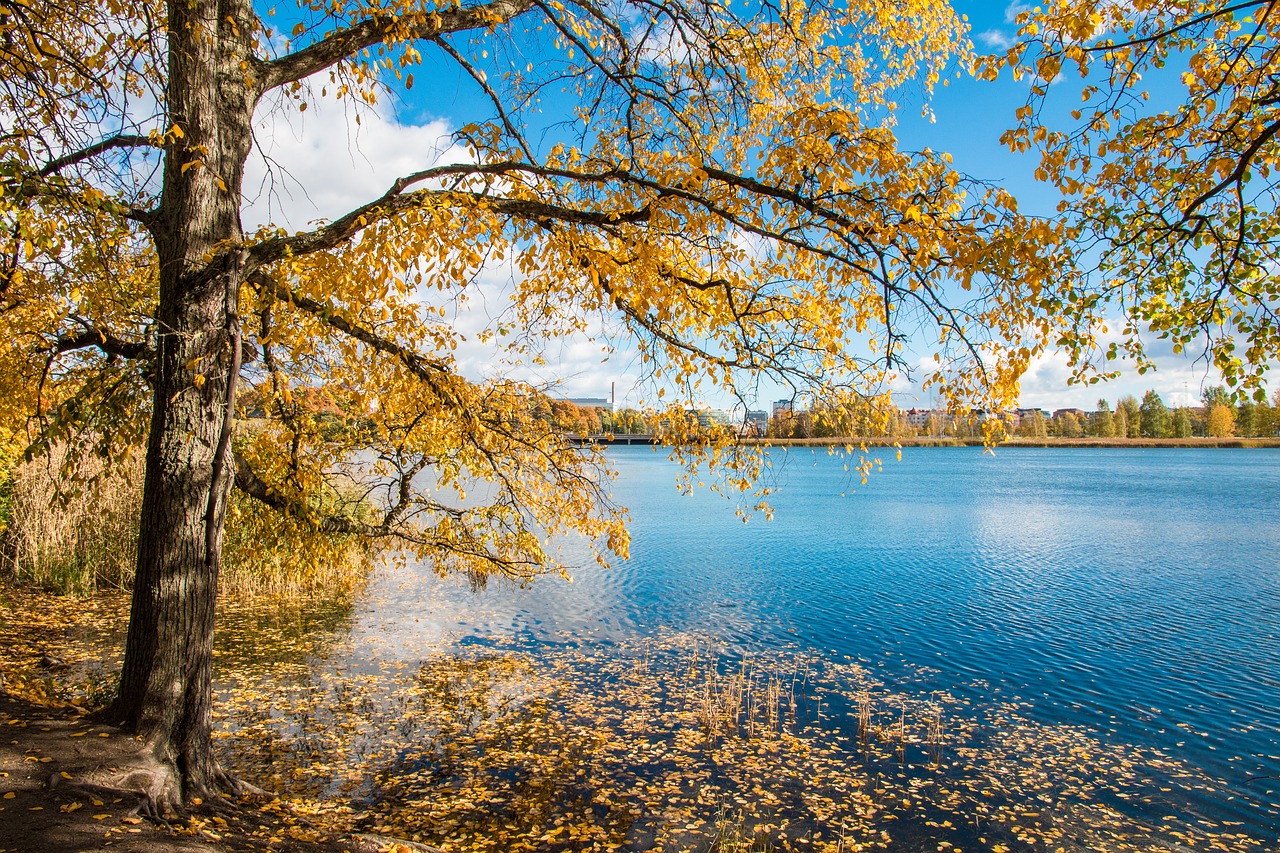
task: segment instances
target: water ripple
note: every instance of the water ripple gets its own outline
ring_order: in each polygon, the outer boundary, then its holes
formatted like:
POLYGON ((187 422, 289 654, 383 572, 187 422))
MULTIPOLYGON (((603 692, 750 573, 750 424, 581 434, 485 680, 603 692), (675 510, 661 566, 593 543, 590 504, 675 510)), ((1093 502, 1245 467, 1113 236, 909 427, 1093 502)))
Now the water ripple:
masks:
MULTIPOLYGON (((435 585, 439 611, 457 623, 430 636, 505 634, 532 642, 573 642, 575 637, 627 639, 669 629, 707 631, 746 650, 790 644, 867 662, 883 672, 918 679, 923 690, 949 690, 978 704, 992 696, 1022 697, 1033 720, 1087 727, 1114 741, 1161 749, 1225 781, 1235 799, 1198 804, 1204 812, 1243 821, 1259 833, 1280 833, 1280 796, 1256 778, 1280 775, 1280 542, 1280 453, 1239 450, 1000 450, 994 458, 963 449, 910 449, 853 495, 839 460, 805 450, 779 456, 775 522, 740 521, 723 497, 674 492, 675 468, 644 449, 617 449, 617 498, 632 511, 632 560, 608 572, 583 567, 572 584, 551 581, 526 590, 495 589, 474 597, 459 586, 435 585)), ((411 611, 423 591, 403 592, 395 606, 411 611)))

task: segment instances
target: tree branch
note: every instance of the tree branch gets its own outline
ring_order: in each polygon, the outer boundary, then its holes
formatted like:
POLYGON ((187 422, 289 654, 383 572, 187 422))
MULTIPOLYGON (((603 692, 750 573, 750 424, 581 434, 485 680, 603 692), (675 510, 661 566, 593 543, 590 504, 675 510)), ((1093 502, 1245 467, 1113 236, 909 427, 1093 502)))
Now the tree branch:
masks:
POLYGON ((55 354, 62 354, 80 349, 95 347, 109 356, 120 357, 128 359, 149 358, 155 353, 147 343, 128 341, 117 337, 112 333, 84 323, 84 330, 59 335, 55 344, 55 354))
POLYGON ((488 82, 484 74, 467 61, 464 56, 443 38, 435 38, 436 44, 471 76, 485 93, 495 108, 502 123, 507 132, 518 145, 530 164, 537 161, 523 135, 510 118, 501 98, 488 82))
POLYGON ((364 49, 393 38, 398 41, 429 40, 445 34, 495 26, 504 23, 534 8, 531 0, 492 0, 485 4, 463 8, 449 8, 421 15, 415 22, 400 15, 375 15, 343 29, 337 30, 312 45, 273 61, 261 63, 258 78, 259 93, 300 80, 352 56, 364 49))
POLYGON ((334 248, 349 240, 369 225, 420 205, 428 198, 453 197, 484 205, 500 213, 521 217, 530 221, 549 220, 594 225, 607 225, 622 222, 643 222, 649 220, 651 213, 647 206, 627 211, 601 211, 576 209, 533 199, 516 199, 490 196, 477 192, 422 190, 402 195, 403 178, 382 197, 352 211, 329 224, 312 231, 265 241, 250 248, 248 268, 252 269, 281 260, 288 256, 301 256, 334 248))
POLYGON ((337 330, 377 350, 393 357, 418 378, 440 391, 440 378, 451 374, 448 366, 440 362, 431 360, 395 342, 385 338, 335 313, 332 309, 289 288, 264 272, 259 270, 249 276, 247 280, 262 293, 266 293, 311 315, 337 330))
POLYGON ((75 152, 67 154, 52 160, 39 170, 38 174, 42 177, 48 177, 67 167, 84 161, 110 150, 143 147, 160 147, 151 137, 133 134, 118 134, 75 152))
POLYGON ((1203 193, 1189 204, 1182 212, 1183 216, 1182 222, 1189 220, 1197 209, 1203 204, 1233 183, 1242 181, 1252 162, 1253 158, 1263 146, 1280 132, 1280 121, 1276 121, 1265 127, 1256 139, 1239 155, 1235 168, 1217 185, 1203 193))
MULTIPOLYGON (((436 542, 398 524, 407 506, 406 489, 400 489, 401 501, 389 509, 380 523, 363 522, 346 516, 330 514, 317 517, 308 507, 277 492, 255 472, 249 462, 239 453, 233 452, 235 471, 234 485, 244 494, 280 512, 310 521, 317 532, 332 534, 356 534, 372 538, 395 537, 409 542, 434 544, 447 550, 453 547, 448 543, 436 542)), ((461 518, 465 512, 433 501, 424 501, 422 507, 456 518, 461 518)), ((425 467, 426 462, 413 468, 413 474, 425 467)))
MULTIPOLYGON (((1220 9, 1209 11, 1169 28, 1158 31, 1146 36, 1137 37, 1128 41, 1119 43, 1103 43, 1085 48, 1085 52, 1102 52, 1149 44, 1169 37, 1179 32, 1224 15, 1234 14, 1235 12, 1263 4, 1256 0, 1246 0, 1237 4, 1220 9)), ((1269 10, 1274 4, 1274 0, 1265 3, 1269 10)))

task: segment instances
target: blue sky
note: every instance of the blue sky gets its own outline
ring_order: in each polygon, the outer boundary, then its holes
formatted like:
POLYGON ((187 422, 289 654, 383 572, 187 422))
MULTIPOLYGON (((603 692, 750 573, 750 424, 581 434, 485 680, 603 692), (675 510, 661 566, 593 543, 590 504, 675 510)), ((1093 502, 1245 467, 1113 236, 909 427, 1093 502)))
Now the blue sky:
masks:
MULTIPOLYGON (((415 71, 416 87, 372 111, 364 110, 357 126, 351 105, 313 97, 306 113, 290 115, 264 109, 258 137, 275 164, 270 176, 260 158, 251 165, 245 193, 255 196, 246 209, 247 226, 268 220, 298 228, 313 220, 335 216, 384 191, 394 178, 439 161, 462 158, 459 151, 450 149, 449 134, 469 120, 490 115, 474 82, 452 67, 430 64, 415 71)), ((1033 180, 1034 155, 1013 155, 997 141, 1026 97, 1025 85, 1005 77, 991 84, 955 76, 932 97, 932 122, 921 117, 922 101, 904 101, 897 132, 904 146, 950 152, 959 170, 1002 185, 1017 196, 1023 212, 1050 213, 1057 200, 1051 190, 1033 180)), ((1099 397, 1139 396, 1154 387, 1171 406, 1197 401, 1202 386, 1216 384, 1217 376, 1200 363, 1174 355, 1162 342, 1151 341, 1157 372, 1139 376, 1131 367, 1116 381, 1086 388, 1068 387, 1066 357, 1053 353, 1035 362, 1023 380, 1021 402, 1026 406, 1093 408, 1099 397)), ((652 402, 652 384, 645 382, 635 354, 625 349, 605 359, 600 344, 585 340, 563 339, 548 343, 547 366, 522 377, 557 386, 567 396, 605 396, 616 382, 620 403, 652 402)), ((981 52, 1000 52, 1013 42, 1016 27, 1012 20, 1023 4, 969 0, 954 3, 968 17, 974 42, 981 52)), ((509 267, 485 271, 473 303, 454 320, 467 332, 477 331, 502 311, 502 294, 516 273, 509 267)), ((499 371, 492 349, 473 342, 456 353, 462 370, 475 379, 499 371)), ((902 381, 894 395, 899 405, 929 407, 933 402, 926 393, 902 381)), ((766 383, 757 390, 760 408, 785 392, 766 383)), ((916 352, 922 360, 932 353, 922 342, 916 352)), ((727 401, 712 397, 706 402, 723 406, 727 401)))

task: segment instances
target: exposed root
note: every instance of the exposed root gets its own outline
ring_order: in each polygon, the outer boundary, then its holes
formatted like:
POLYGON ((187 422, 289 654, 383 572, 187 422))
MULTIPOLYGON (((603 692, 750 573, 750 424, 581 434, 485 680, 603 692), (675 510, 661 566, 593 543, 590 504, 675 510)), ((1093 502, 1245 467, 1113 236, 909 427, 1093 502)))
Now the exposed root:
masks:
POLYGON ((174 766, 158 760, 149 751, 143 750, 136 754, 130 764, 117 768, 105 768, 85 775, 83 779, 74 781, 78 786, 98 793, 119 796, 135 796, 139 799, 138 813, 154 822, 167 826, 170 818, 183 818, 186 814, 183 802, 181 780, 174 766))
POLYGON ((127 765, 95 771, 67 784, 83 789, 87 792, 110 796, 133 796, 138 798, 138 814, 152 822, 169 828, 173 820, 184 822, 192 805, 207 811, 224 811, 231 808, 233 799, 252 798, 262 801, 275 799, 275 795, 239 779, 215 764, 204 783, 190 784, 184 792, 181 775, 172 763, 159 760, 150 750, 142 749, 127 765))

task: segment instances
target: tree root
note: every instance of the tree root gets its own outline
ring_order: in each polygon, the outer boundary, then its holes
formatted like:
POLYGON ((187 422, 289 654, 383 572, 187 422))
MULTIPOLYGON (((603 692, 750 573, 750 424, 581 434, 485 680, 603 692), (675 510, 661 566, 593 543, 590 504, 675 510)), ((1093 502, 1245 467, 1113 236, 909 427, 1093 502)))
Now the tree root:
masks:
POLYGON ((137 814, 154 823, 171 829, 171 821, 185 822, 193 805, 210 812, 226 811, 232 807, 231 800, 250 798, 260 801, 274 800, 276 795, 243 781, 216 765, 202 784, 189 785, 185 793, 180 773, 174 764, 159 759, 148 749, 139 751, 129 763, 121 767, 100 769, 62 784, 81 789, 88 793, 113 797, 132 796, 138 799, 137 814))

